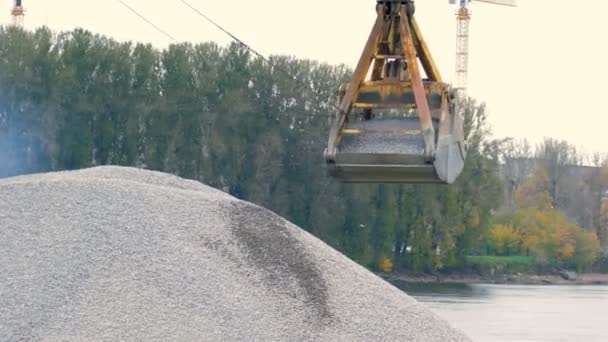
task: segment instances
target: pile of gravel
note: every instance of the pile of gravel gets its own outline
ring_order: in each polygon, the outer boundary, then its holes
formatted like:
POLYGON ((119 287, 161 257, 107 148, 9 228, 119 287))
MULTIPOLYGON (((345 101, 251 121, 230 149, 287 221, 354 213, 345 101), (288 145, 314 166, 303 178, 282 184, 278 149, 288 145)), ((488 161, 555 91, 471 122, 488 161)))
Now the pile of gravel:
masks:
POLYGON ((101 167, 87 170, 26 176, 0 180, 0 341, 42 340, 47 341, 309 341, 466 341, 470 340, 450 327, 420 304, 304 231, 263 208, 241 201, 199 183, 164 174, 127 168, 101 167))

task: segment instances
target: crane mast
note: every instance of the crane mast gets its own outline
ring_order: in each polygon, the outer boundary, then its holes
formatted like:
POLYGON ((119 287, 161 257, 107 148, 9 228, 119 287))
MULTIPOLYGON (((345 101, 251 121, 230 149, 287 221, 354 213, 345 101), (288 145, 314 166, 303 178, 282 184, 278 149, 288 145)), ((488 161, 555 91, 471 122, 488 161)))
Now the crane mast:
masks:
POLYGON ((469 47, 469 32, 471 15, 467 7, 461 8, 458 10, 457 17, 457 28, 456 51, 456 83, 455 87, 457 91, 462 93, 466 92, 468 75, 469 47))
POLYGON ((23 27, 24 21, 25 10, 23 7, 22 0, 14 0, 14 5, 11 11, 12 21, 12 25, 18 27, 23 27))
MULTIPOLYGON (((456 14, 457 18, 456 57, 456 72, 455 89, 462 95, 466 94, 468 79, 469 57, 469 46, 470 28, 471 14, 469 6, 473 0, 450 0, 450 4, 456 4, 458 1, 458 10, 456 14)), ((513 7, 517 5, 515 0, 475 0, 475 1, 494 5, 511 6, 513 7)))

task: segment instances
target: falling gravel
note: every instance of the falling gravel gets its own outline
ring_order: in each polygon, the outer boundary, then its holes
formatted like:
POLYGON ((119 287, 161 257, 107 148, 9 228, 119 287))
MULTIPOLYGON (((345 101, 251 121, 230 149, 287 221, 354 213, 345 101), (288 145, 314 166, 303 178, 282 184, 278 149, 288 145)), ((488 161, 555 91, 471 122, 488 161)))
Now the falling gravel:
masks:
POLYGON ((262 208, 239 200, 199 183, 160 173, 117 167, 102 167, 85 170, 25 176, 0 180, 0 341, 470 341, 414 300, 291 223, 262 208))

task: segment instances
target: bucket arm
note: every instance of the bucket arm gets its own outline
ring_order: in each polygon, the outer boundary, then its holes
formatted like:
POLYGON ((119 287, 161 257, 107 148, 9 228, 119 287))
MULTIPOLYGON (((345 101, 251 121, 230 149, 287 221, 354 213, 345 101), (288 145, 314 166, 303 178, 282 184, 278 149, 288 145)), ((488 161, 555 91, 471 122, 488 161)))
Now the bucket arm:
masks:
POLYGON ((335 155, 335 149, 340 137, 339 135, 347 121, 348 115, 352 109, 353 102, 358 94, 358 89, 365 79, 377 50, 377 46, 382 32, 385 25, 384 16, 380 9, 379 5, 377 18, 353 75, 351 81, 347 87, 346 92, 342 98, 339 105, 336 120, 331 127, 326 155, 328 162, 332 161, 335 155))

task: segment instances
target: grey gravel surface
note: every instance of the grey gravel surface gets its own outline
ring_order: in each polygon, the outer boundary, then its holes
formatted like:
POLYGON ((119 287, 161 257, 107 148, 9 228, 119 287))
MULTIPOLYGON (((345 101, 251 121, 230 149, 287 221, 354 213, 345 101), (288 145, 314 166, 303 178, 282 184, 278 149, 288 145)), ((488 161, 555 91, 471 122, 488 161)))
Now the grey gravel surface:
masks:
POLYGON ((25 176, 0 180, 0 341, 470 341, 414 300, 299 228, 266 210, 198 183, 159 173, 119 167, 102 167, 87 170, 25 176))
POLYGON ((345 153, 364 153, 387 154, 401 154, 424 155, 425 143, 422 134, 403 134, 402 131, 412 131, 421 130, 418 118, 413 119, 387 120, 378 120, 362 121, 353 123, 348 126, 349 129, 354 129, 374 132, 370 134, 344 134, 338 146, 339 151, 345 153))

